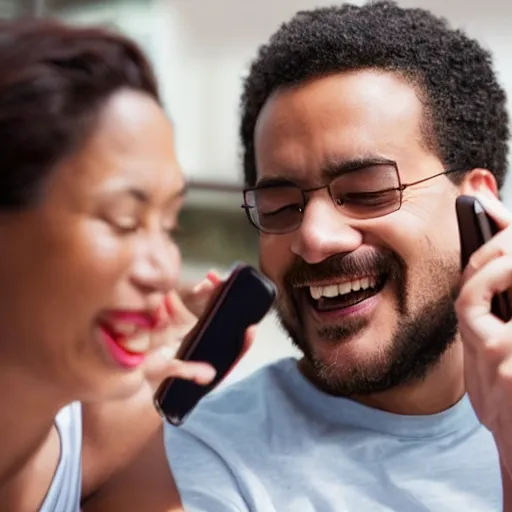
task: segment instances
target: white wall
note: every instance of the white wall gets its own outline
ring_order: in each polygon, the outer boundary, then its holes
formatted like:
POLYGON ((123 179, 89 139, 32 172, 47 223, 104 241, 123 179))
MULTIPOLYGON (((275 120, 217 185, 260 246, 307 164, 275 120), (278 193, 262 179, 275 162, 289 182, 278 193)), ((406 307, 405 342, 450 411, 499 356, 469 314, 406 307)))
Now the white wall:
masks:
MULTIPOLYGON (((238 106, 242 78, 259 45, 284 21, 290 18, 297 10, 336 3, 335 0, 233 0, 153 0, 151 8, 128 3, 123 7, 110 4, 101 11, 97 8, 79 16, 86 21, 111 19, 141 41, 151 55, 156 65, 169 111, 176 123, 178 150, 183 167, 191 178, 235 183, 240 179, 238 135, 238 106)), ((512 39, 510 35, 512 15, 512 3, 507 0, 488 0, 484 2, 473 0, 399 0, 400 5, 425 7, 447 17, 457 26, 464 28, 493 51, 500 79, 512 98, 512 39)), ((512 178, 507 187, 512 205, 512 178)))

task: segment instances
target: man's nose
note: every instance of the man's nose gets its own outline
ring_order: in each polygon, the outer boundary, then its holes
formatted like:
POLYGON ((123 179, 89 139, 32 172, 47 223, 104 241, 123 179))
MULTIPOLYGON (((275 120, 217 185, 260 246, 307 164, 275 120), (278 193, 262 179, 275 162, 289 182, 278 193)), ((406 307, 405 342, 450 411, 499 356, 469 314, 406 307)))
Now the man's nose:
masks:
POLYGON ((308 263, 312 264, 320 262, 336 254, 352 252, 362 244, 363 237, 361 232, 351 227, 342 213, 337 210, 332 201, 325 197, 319 196, 311 198, 305 208, 301 225, 293 234, 293 240, 291 246, 291 251, 308 263))

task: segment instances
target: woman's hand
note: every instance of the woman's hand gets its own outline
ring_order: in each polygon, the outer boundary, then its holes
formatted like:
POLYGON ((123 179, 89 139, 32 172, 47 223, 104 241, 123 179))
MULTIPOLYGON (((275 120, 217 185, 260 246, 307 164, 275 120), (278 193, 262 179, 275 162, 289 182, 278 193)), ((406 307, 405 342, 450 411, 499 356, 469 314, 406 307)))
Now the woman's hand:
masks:
MULTIPOLYGON (((147 378, 154 390, 164 379, 171 376, 193 381, 205 385, 209 384, 215 377, 215 371, 210 364, 195 362, 187 362, 175 359, 175 355, 183 339, 194 326, 206 307, 215 291, 222 281, 218 274, 212 271, 207 274, 203 281, 196 285, 185 285, 170 293, 166 300, 163 322, 168 323, 168 327, 154 336, 159 338, 154 344, 159 346, 146 359, 144 368, 147 378)), ((254 338, 255 330, 253 326, 247 330, 244 350, 242 355, 248 350, 254 338)))

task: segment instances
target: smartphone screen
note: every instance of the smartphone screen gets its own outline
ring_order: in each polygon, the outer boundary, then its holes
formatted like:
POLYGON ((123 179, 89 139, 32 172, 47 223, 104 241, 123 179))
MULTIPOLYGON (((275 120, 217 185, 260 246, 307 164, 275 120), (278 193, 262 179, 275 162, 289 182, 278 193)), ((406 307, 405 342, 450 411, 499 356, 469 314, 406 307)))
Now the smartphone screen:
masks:
POLYGON ((206 362, 212 365, 217 373, 213 382, 207 386, 202 386, 193 382, 171 378, 163 382, 155 396, 155 403, 160 413, 172 424, 179 425, 195 406, 201 398, 215 388, 233 366, 240 356, 244 346, 246 328, 260 322, 273 304, 276 293, 274 285, 250 266, 238 265, 215 295, 196 326, 184 341, 176 357, 184 360, 206 362))

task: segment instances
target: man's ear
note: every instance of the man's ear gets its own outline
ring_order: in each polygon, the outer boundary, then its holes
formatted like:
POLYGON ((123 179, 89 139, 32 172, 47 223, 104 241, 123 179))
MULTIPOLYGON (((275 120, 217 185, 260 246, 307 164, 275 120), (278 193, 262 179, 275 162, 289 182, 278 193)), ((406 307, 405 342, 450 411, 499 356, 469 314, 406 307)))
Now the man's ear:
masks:
POLYGON ((499 194, 496 180, 493 174, 488 169, 477 168, 468 172, 459 186, 460 193, 463 195, 474 195, 477 193, 494 198, 499 198, 499 194))

